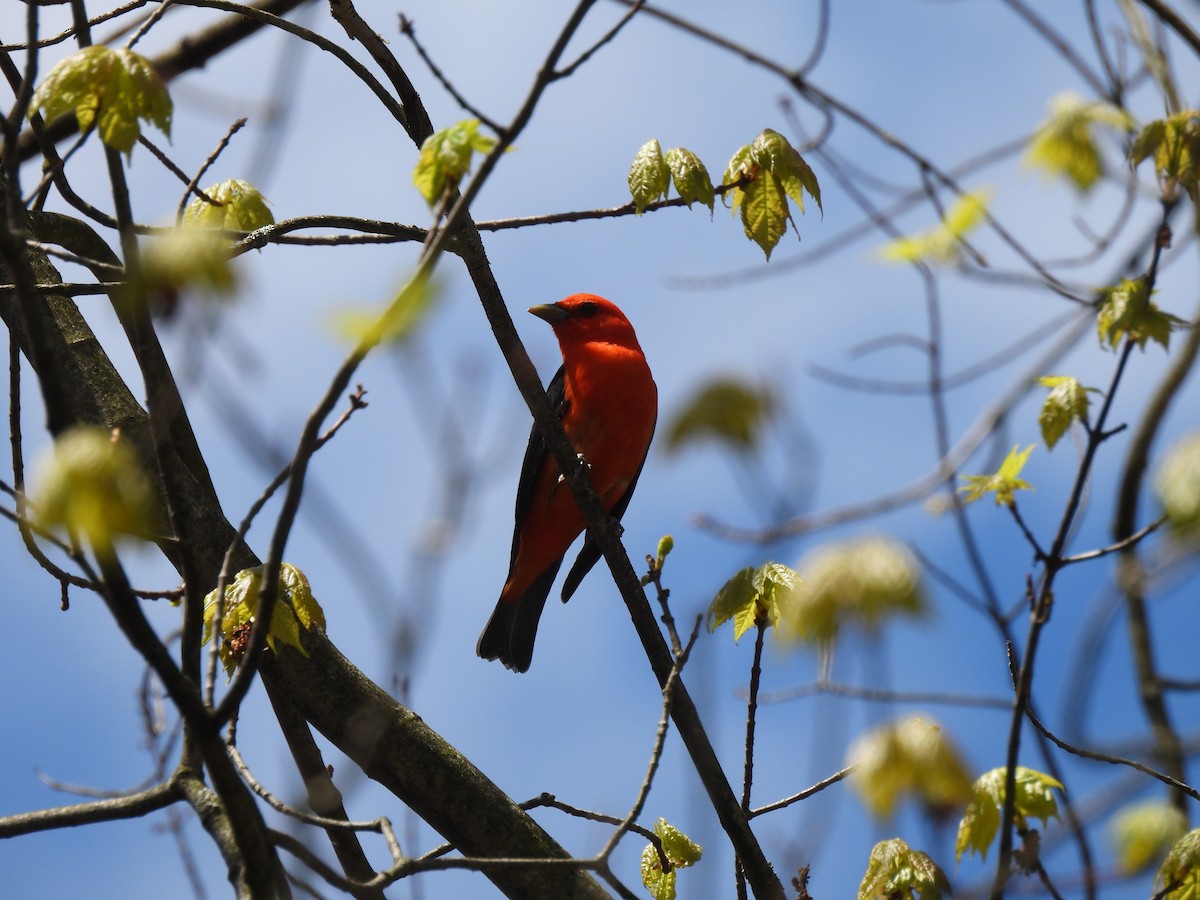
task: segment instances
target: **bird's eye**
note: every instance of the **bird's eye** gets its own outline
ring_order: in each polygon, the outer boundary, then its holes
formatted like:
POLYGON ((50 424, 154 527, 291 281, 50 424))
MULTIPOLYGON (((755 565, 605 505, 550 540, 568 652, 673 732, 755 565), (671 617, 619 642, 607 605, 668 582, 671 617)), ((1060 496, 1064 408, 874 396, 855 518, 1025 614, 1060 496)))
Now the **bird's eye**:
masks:
POLYGON ((594 302, 590 301, 585 301, 578 306, 578 314, 583 317, 593 317, 598 313, 599 309, 598 305, 594 302))

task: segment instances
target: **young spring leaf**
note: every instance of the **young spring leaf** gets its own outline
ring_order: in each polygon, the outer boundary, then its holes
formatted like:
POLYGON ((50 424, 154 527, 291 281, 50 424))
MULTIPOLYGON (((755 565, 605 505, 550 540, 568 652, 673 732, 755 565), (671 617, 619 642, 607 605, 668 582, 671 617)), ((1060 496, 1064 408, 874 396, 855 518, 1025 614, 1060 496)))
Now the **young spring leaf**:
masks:
POLYGON ((868 867, 857 893, 857 900, 939 900, 950 895, 950 885, 945 875, 928 854, 913 849, 898 837, 875 844, 870 854, 868 867))
MULTIPOLYGON (((219 629, 221 640, 218 652, 227 674, 231 676, 245 651, 258 608, 260 592, 264 571, 262 566, 240 571, 226 588, 223 603, 219 603, 216 589, 205 596, 203 643, 207 644, 219 629), (219 625, 217 619, 218 606, 221 613, 219 625)), ((313 595, 307 579, 299 569, 284 562, 280 568, 279 588, 280 594, 273 606, 267 642, 270 649, 275 652, 278 641, 306 655, 301 638, 302 632, 326 627, 323 611, 313 595)))
POLYGON ((806 191, 821 208, 820 189, 814 173, 801 156, 781 134, 766 128, 749 144, 736 151, 727 167, 722 180, 725 185, 737 185, 728 192, 732 209, 740 213, 745 235, 763 249, 767 259, 785 232, 789 221, 794 225, 787 203, 789 197, 803 213, 803 195, 806 191))
POLYGON ((661 842, 664 854, 671 866, 664 870, 660 855, 653 844, 647 844, 642 853, 640 869, 643 883, 654 900, 675 900, 676 869, 690 867, 701 859, 702 848, 664 819, 659 817, 654 830, 661 842))
POLYGON ((982 498, 986 493, 995 493, 995 504, 1011 506, 1015 501, 1015 491, 1020 490, 1033 490, 1033 487, 1019 476, 1031 452, 1035 445, 1030 445, 1023 451, 1019 450, 1019 445, 1014 445, 996 473, 982 476, 965 475, 961 477, 968 483, 958 488, 959 492, 965 494, 964 500, 969 503, 982 498))
POLYGON ((855 624, 873 632, 887 619, 896 615, 921 616, 925 609, 925 593, 917 564, 905 547, 892 539, 880 536, 866 536, 822 545, 806 554, 797 567, 804 577, 791 595, 787 607, 786 633, 810 643, 829 644, 844 626, 855 624))
MULTIPOLYGON (((989 771, 976 780, 971 789, 971 799, 960 823, 956 841, 956 862, 968 850, 979 854, 983 860, 1001 825, 1001 814, 1005 801, 1005 769, 1001 767, 989 771)), ((1062 790, 1062 784, 1051 776, 1019 766, 1016 771, 1016 787, 1014 807, 1016 827, 1024 828, 1028 819, 1039 819, 1046 823, 1050 817, 1058 817, 1057 804, 1052 789, 1062 790)))
POLYGON ((480 120, 471 119, 461 121, 428 137, 422 145, 417 163, 413 172, 413 184, 432 209, 439 203, 447 191, 455 189, 470 169, 474 152, 489 153, 495 146, 497 140, 479 132, 480 120))
POLYGON ((1171 331, 1188 325, 1185 321, 1161 310, 1151 299, 1146 279, 1140 278, 1135 280, 1124 279, 1118 285, 1104 289, 1103 298, 1097 317, 1097 325, 1101 344, 1116 350, 1127 337, 1144 350, 1147 341, 1152 340, 1158 343, 1165 349, 1169 349, 1169 338, 1171 331))
POLYGON ((665 196, 670 186, 671 174, 657 139, 651 139, 642 146, 637 153, 630 168, 627 181, 636 211, 640 215, 648 205, 665 196))
POLYGON ((1130 163, 1135 168, 1148 158, 1152 158, 1156 176, 1164 196, 1169 199, 1175 196, 1177 188, 1181 188, 1195 200, 1197 183, 1200 178, 1200 110, 1186 110, 1166 118, 1149 122, 1136 137, 1130 149, 1130 163))
POLYGON ((210 185, 204 192, 215 204, 198 197, 191 201, 185 209, 183 223, 188 226, 225 230, 249 232, 274 223, 274 217, 261 193, 250 183, 236 178, 210 185))
POLYGON ((167 89, 147 59, 129 50, 93 45, 80 50, 57 64, 35 91, 30 108, 30 116, 40 111, 48 121, 70 113, 75 115, 81 132, 86 132, 95 126, 102 141, 107 145, 128 155, 141 132, 140 120, 148 121, 169 136, 173 106, 167 89))
POLYGON ((940 727, 928 718, 911 717, 896 720, 860 736, 849 748, 846 765, 855 767, 850 781, 870 812, 877 817, 889 818, 902 798, 912 794, 930 813, 940 817, 946 810, 964 806, 971 795, 971 779, 958 751, 940 727))
POLYGON ((694 202, 699 201, 712 210, 715 202, 715 194, 709 173, 701 160, 692 152, 684 148, 672 148, 665 153, 665 163, 670 172, 672 182, 679 196, 690 208, 694 202))
POLYGON ((153 532, 155 509, 151 485, 134 450, 114 432, 91 426, 76 426, 62 433, 41 460, 31 496, 31 505, 36 521, 45 528, 61 527, 88 542, 99 556, 112 557, 115 539, 124 535, 145 537, 153 532))
POLYGON ((757 447, 761 433, 777 412, 777 402, 773 393, 766 387, 727 377, 717 377, 698 388, 685 403, 668 427, 666 449, 672 453, 707 439, 712 439, 740 453, 748 453, 757 447))
POLYGON ((1109 829, 1116 852, 1115 857, 1117 868, 1122 872, 1131 875, 1148 868, 1164 858, 1174 843, 1187 832, 1187 818, 1181 811, 1165 800, 1152 800, 1123 808, 1116 813, 1109 829))
POLYGON ((1043 376, 1037 380, 1042 385, 1051 389, 1044 402, 1038 418, 1039 426, 1048 450, 1052 448, 1065 433, 1073 422, 1078 421, 1086 425, 1088 421, 1089 403, 1088 392, 1096 389, 1083 387, 1075 378, 1067 376, 1043 376))
POLYGON ((1074 92, 1064 92, 1051 99, 1048 119, 1039 127, 1031 140, 1026 156, 1026 163, 1042 168, 1050 176, 1067 178, 1080 193, 1088 193, 1104 172, 1104 164, 1097 144, 1095 132, 1097 125, 1125 131, 1132 127, 1132 120, 1123 110, 1103 102, 1089 102, 1074 92))
POLYGON ((1154 482, 1155 492, 1172 529, 1179 537, 1200 538, 1200 432, 1193 432, 1179 440, 1167 451, 1154 482))
POLYGON ((907 263, 923 262, 933 264, 954 265, 961 259, 963 240, 985 219, 992 192, 989 188, 958 196, 947 210, 942 221, 932 228, 914 235, 898 238, 883 246, 879 252, 881 258, 888 262, 907 263))
POLYGON ((1155 898, 1163 900, 1196 900, 1200 895, 1200 829, 1195 829, 1186 833, 1175 842, 1159 870, 1154 881, 1155 898))
POLYGON ((710 633, 727 621, 733 620, 735 643, 746 632, 761 622, 777 628, 783 615, 783 608, 799 581, 798 575, 791 569, 779 563, 769 562, 758 568, 748 567, 739 571, 724 584, 710 605, 707 614, 707 626, 710 633))

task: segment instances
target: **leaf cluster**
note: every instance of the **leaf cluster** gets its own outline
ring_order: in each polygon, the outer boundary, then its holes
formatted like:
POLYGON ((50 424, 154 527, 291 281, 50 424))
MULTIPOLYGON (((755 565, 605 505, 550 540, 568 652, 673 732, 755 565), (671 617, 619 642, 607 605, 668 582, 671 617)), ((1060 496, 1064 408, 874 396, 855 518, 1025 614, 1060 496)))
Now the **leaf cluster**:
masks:
POLYGON ((1014 445, 996 472, 988 475, 966 475, 962 477, 966 484, 958 488, 959 492, 965 495, 964 502, 972 502, 980 499, 988 493, 994 493, 996 505, 1012 506, 1015 501, 1015 491, 1020 490, 1033 490, 1032 486, 1019 476, 1030 454, 1036 445, 1030 445, 1023 450, 1019 450, 1019 445, 1014 445))
POLYGON ((800 580, 796 572, 782 564, 769 562, 759 567, 747 567, 739 571, 723 585, 710 605, 707 614, 707 629, 712 632, 727 621, 733 621, 735 643, 748 630, 759 625, 778 627, 784 615, 785 605, 793 594, 800 580))
POLYGON ((238 179, 228 179, 208 187, 204 192, 214 203, 199 197, 190 202, 185 211, 183 221, 184 225, 233 231, 250 232, 274 223, 274 218, 263 195, 251 183, 238 179))
POLYGON ((1118 284, 1103 291, 1097 318, 1097 325, 1101 345, 1116 349, 1127 338, 1144 350, 1147 341, 1152 340, 1169 350, 1170 332, 1186 325, 1185 321, 1161 310, 1152 300, 1148 281, 1144 278, 1132 279, 1124 279, 1118 284))
POLYGON ((1182 189, 1195 202, 1197 198, 1197 183, 1200 178, 1200 110, 1186 110, 1149 123, 1137 134, 1130 151, 1130 163, 1135 168, 1148 159, 1152 159, 1156 176, 1165 198, 1175 198, 1178 189, 1182 189))
POLYGON ((928 854, 914 849, 901 839, 894 838, 877 843, 870 853, 868 867, 857 893, 857 900, 940 900, 951 895, 949 880, 928 854))
POLYGON ((412 176, 413 184, 431 208, 440 203, 447 191, 456 190, 462 178, 469 172, 475 152, 486 154, 496 146, 496 139, 480 132, 480 120, 468 119, 456 123, 431 135, 423 142, 412 176))
POLYGON ((148 60, 130 50, 94 45, 80 50, 58 63, 35 90, 30 109, 30 117, 39 112, 49 121, 73 113, 82 133, 95 127, 104 144, 128 155, 141 133, 141 120, 148 121, 169 137, 173 105, 166 88, 148 60))
POLYGON ((657 848, 652 843, 648 843, 642 853, 640 867, 642 882, 654 900, 676 900, 676 870, 694 865, 702 857, 702 848, 663 818, 659 818, 654 829, 655 835, 659 838, 663 852, 669 863, 669 867, 664 867, 657 848))
POLYGON ((680 198, 690 207, 698 201, 712 211, 715 201, 715 193, 708 170, 698 156, 691 151, 681 147, 672 148, 664 154, 657 139, 651 139, 639 149, 629 170, 627 181, 636 211, 639 215, 653 202, 667 198, 672 182, 680 198))
MULTIPOLYGON (((999 829, 1006 795, 1005 786, 1006 768, 1000 767, 983 774, 971 787, 971 798, 958 829, 955 853, 957 862, 969 850, 984 858, 999 829)), ((1030 818, 1045 821, 1058 816, 1057 803, 1052 789, 1062 790, 1062 784, 1051 776, 1019 766, 1015 773, 1014 823, 1019 830, 1025 829, 1030 818)))
POLYGON ((1050 389, 1038 416, 1038 421, 1042 437, 1046 444, 1048 451, 1052 449, 1074 422, 1078 421, 1086 426, 1088 422, 1089 406, 1088 392, 1100 392, 1096 389, 1082 386, 1075 378, 1068 376, 1044 376, 1038 379, 1041 385, 1050 389))
MULTIPOLYGON (((244 653, 259 606, 264 567, 241 570, 225 590, 222 598, 215 589, 205 597, 203 643, 207 644, 218 631, 221 637, 218 652, 226 673, 231 676, 244 653)), ((278 641, 307 655, 301 640, 302 631, 325 628, 324 612, 312 593, 308 580, 297 567, 282 562, 279 573, 279 595, 272 607, 267 642, 270 649, 275 650, 278 641)))

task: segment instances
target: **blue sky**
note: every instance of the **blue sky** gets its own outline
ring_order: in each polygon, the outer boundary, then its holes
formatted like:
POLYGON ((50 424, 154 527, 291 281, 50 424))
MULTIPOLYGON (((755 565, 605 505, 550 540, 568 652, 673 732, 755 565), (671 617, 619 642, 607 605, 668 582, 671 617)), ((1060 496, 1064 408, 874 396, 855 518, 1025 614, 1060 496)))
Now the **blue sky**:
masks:
MULTIPOLYGON (((623 815, 642 779, 660 709, 654 684, 615 590, 599 566, 568 605, 547 607, 531 672, 519 677, 474 657, 475 641, 505 577, 513 496, 529 420, 464 274, 444 261, 439 303, 413 347, 374 354, 358 373, 371 402, 315 460, 305 509, 285 556, 307 573, 337 646, 386 688, 398 671, 409 679, 411 707, 518 800, 547 791, 574 805, 623 815), (482 423, 451 448, 468 462, 464 518, 429 569, 417 551, 445 531, 448 453, 437 432, 448 414, 482 423), (396 659, 394 636, 403 623, 418 652, 396 659)), ((903 346, 854 357, 855 346, 882 335, 926 333, 923 286, 912 271, 879 263, 877 233, 801 265, 794 261, 862 220, 862 213, 815 158, 825 214, 811 205, 766 265, 727 210, 686 210, 485 234, 487 252, 528 351, 547 378, 559 359, 550 331, 523 309, 582 290, 609 296, 630 315, 655 372, 665 424, 701 380, 720 373, 774 384, 815 451, 777 443, 768 453, 774 474, 799 472, 811 512, 870 498, 927 474, 936 460, 928 399, 849 392, 809 376, 810 363, 865 377, 921 380, 925 358, 903 346)), ((718 178, 731 154, 767 126, 795 138, 777 77, 649 18, 639 18, 573 77, 554 86, 473 207, 476 221, 623 204, 628 163, 646 139, 692 149, 718 178)), ((238 260, 246 287, 209 333, 200 313, 163 328, 168 354, 194 375, 184 385, 190 412, 230 517, 238 520, 276 468, 249 461, 241 441, 252 427, 286 457, 346 349, 329 327, 339 308, 381 303, 403 282, 416 250, 390 247, 272 248, 238 260)), ((238 115, 251 120, 205 181, 249 176, 271 200, 276 218, 330 212, 425 225, 430 215, 409 182, 416 151, 358 81, 310 46, 287 58, 279 35, 263 35, 171 87, 177 111, 169 150, 184 169, 194 169, 238 115), (287 110, 277 131, 268 127, 265 101, 277 77, 287 85, 287 110)), ((1059 90, 1086 90, 1078 76, 1003 3, 837 2, 825 51, 811 81, 944 168, 1032 131, 1059 90)), ((32 566, 12 529, 0 531, 8 600, 0 645, 12 689, 5 694, 1 815, 70 801, 35 776, 107 789, 134 786, 149 774, 135 700, 142 669, 96 599, 76 593, 69 614, 58 611, 57 586, 32 566)), ((745 497, 728 458, 708 447, 669 457, 659 441, 625 520, 625 546, 637 561, 667 532, 677 541, 666 571, 676 617, 688 621, 738 568, 772 559, 794 564, 807 549, 834 538, 878 530, 910 543, 959 579, 970 579, 951 521, 916 504, 876 520, 765 547, 727 542, 695 526, 698 512, 743 527, 769 524, 762 502, 745 497)), ((1002 764, 1006 713, 818 698, 767 704, 760 713, 755 804, 791 794, 841 768, 848 743, 865 728, 913 710, 942 722, 976 773, 1002 764)), ((188 887, 171 838, 146 819, 0 842, 0 872, 13 896, 179 897, 188 887)), ((565 12, 559 3, 413 2, 403 6, 428 50, 470 101, 502 121, 516 109, 565 12)), ((935 587, 930 619, 848 641, 837 653, 834 675, 845 683, 1006 696, 1004 649, 984 618, 935 587)), ((907 807, 892 823, 871 823, 845 784, 754 825, 781 874, 812 861, 814 897, 850 897, 874 841, 900 834, 953 873, 953 829, 932 831, 907 807)), ((1078 658, 1078 637, 1112 590, 1106 562, 1064 575, 1034 689, 1050 721, 1064 721, 1062 686, 1073 669, 1090 664, 1097 687, 1087 727, 1099 743, 1142 733, 1120 624, 1095 663, 1078 658)), ((1120 192, 1106 187, 1084 201, 1010 158, 963 179, 968 189, 990 184, 999 221, 1044 259, 1080 253, 1087 243, 1073 219, 1102 231, 1119 209, 1120 192)), ((963 370, 1069 309, 1049 292, 946 274, 940 277, 947 372, 963 370)), ((730 776, 738 784, 751 645, 722 631, 701 638, 685 676, 730 776)), ((670 737, 645 818, 665 817, 705 846, 704 862, 680 877, 681 897, 729 897, 731 862, 680 745, 670 737)), ((807 56, 816 32, 817 3, 670 3, 667 7, 791 67, 807 56)), ((915 168, 862 128, 839 120, 829 143, 877 198, 918 184, 915 168)), ((1019 603, 1031 554, 1009 518, 986 501, 970 511, 1001 597, 1019 603)), ((1034 451, 1021 510, 1048 541, 1079 458, 1071 437, 1052 452, 1034 451)), ((238 743, 263 782, 290 799, 300 791, 259 690, 243 712, 238 743)), ((1166 670, 1193 678, 1195 566, 1153 609, 1166 670)), ((361 8, 410 72, 438 128, 464 117, 395 29, 395 7, 361 8)), ((166 222, 179 201, 180 187, 139 147, 130 166, 138 220, 166 222)), ((947 397, 952 441, 1034 358, 1029 352, 947 397)), ((1106 543, 1112 485, 1126 448, 1119 437, 1102 448, 1078 550, 1106 543)), ((1114 422, 1134 422, 1168 358, 1155 346, 1137 354, 1117 398, 1114 422)), ((329 754, 353 816, 407 822, 400 804, 355 777, 335 750, 329 754)), ((765 691, 809 683, 817 670, 812 652, 772 645, 764 673, 765 691)), ((1158 302, 1179 316, 1193 316, 1196 273, 1182 235, 1180 257, 1163 275, 1158 302)), ((1087 334, 1058 367, 1088 384, 1107 385, 1114 360, 1087 334)), ((538 819, 575 853, 594 853, 608 837, 603 829, 545 812, 538 819)), ((481 878, 436 874, 394 896, 491 895, 481 878)), ((101 299, 80 301, 100 340, 132 379, 135 371, 101 299)), ((92 201, 107 205, 100 156, 91 145, 72 162, 73 182, 92 201)), ((1037 391, 1013 409, 999 447, 1037 442, 1037 391)), ((1081 285, 1100 286, 1142 230, 1131 226, 1104 261, 1065 273, 1081 285)), ((216 13, 184 9, 138 48, 151 55, 216 13)), ((1084 801, 1114 773, 1064 759, 1072 795, 1084 801)), ((1159 447, 1198 425, 1195 384, 1174 407, 1159 447)), ((1077 4, 1056 4, 1041 12, 1091 56, 1077 4)), ((129 553, 141 584, 170 588, 176 576, 149 552, 129 553)), ((195 825, 189 828, 212 897, 224 892, 221 864, 195 825)), ((976 241, 995 271, 1026 271, 994 232, 976 241)), ((31 450, 41 441, 41 409, 27 378, 23 419, 31 450)), ((621 8, 599 4, 575 47, 605 32, 621 8)), ((626 839, 616 868, 635 886, 640 839, 626 839)), ((346 41, 318 4, 301 21, 342 43, 346 41)), ((897 220, 906 231, 929 227, 937 215, 924 203, 897 220)), ((1142 83, 1132 103, 1144 119, 1162 114, 1153 92, 1142 83)), ((0 13, 0 39, 17 40, 21 20, 14 4, 0 13)), ((250 538, 261 553, 277 506, 269 505, 250 538)), ((1198 716, 1195 701, 1172 705, 1185 734, 1198 716)), ((968 859, 956 875, 973 885, 991 868, 968 859)), ((1052 874, 1076 871, 1073 850, 1049 857, 1052 874)), ((164 603, 149 613, 165 633, 178 615, 164 603)), ((419 827, 404 848, 419 853, 437 840, 419 827)), ((965 469, 979 473, 993 464, 990 444, 965 469)), ((1147 896, 1146 879, 1103 896, 1147 896)), ((802 127, 816 133, 821 118, 799 103, 802 127)), ((1142 199, 1134 219, 1152 222, 1153 201, 1142 199)), ((1100 3, 1105 23, 1116 24, 1114 4, 1100 3)), ((1179 83, 1196 83, 1191 63, 1179 83)))

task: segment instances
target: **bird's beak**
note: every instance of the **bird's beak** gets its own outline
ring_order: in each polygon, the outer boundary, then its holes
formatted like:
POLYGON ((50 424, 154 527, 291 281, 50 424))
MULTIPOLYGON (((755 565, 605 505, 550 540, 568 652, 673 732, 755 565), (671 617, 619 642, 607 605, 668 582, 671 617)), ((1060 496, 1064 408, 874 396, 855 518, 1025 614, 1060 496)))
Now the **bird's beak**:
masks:
POLYGON ((529 308, 528 312, 536 316, 553 325, 563 321, 570 316, 569 312, 556 304, 543 304, 534 306, 529 308))

